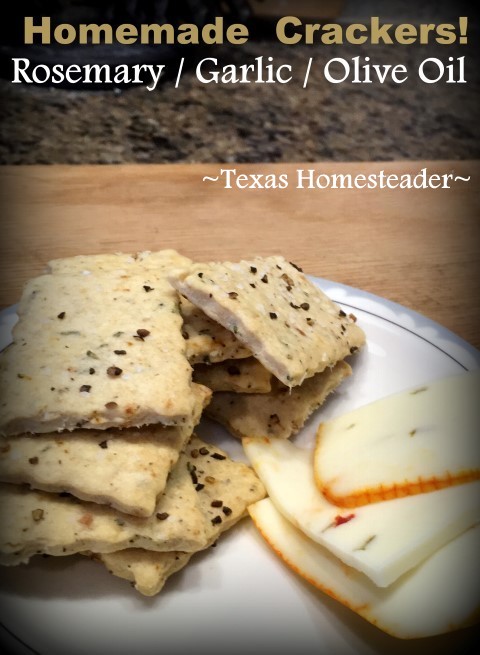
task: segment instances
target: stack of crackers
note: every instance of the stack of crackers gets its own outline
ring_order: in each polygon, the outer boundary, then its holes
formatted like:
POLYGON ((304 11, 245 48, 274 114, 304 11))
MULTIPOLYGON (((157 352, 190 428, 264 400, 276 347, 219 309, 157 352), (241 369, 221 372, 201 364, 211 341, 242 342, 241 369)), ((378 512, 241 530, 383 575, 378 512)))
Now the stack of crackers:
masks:
POLYGON ((18 308, 19 320, 13 331, 13 342, 0 356, 0 519, 0 564, 12 565, 27 562, 32 555, 87 554, 105 565, 113 574, 131 581, 139 592, 150 596, 159 592, 170 575, 187 564, 193 554, 208 547, 245 514, 247 506, 266 495, 263 486, 250 468, 232 460, 217 447, 201 441, 193 432, 204 410, 238 436, 291 436, 351 370, 343 359, 363 346, 365 336, 356 323, 307 280, 300 270, 280 257, 257 258, 249 262, 197 264, 169 249, 155 253, 83 256, 51 261, 48 273, 28 282, 18 308))
POLYGON ((326 398, 352 371, 345 359, 359 350, 365 344, 365 336, 353 315, 348 315, 307 279, 299 267, 277 255, 238 263, 193 264, 188 269, 169 276, 173 285, 188 301, 236 338, 244 348, 236 351, 231 360, 220 363, 195 367, 194 379, 214 390, 213 398, 205 410, 206 414, 225 426, 233 435, 239 437, 271 437, 288 438, 298 432, 312 412, 323 404, 326 398))

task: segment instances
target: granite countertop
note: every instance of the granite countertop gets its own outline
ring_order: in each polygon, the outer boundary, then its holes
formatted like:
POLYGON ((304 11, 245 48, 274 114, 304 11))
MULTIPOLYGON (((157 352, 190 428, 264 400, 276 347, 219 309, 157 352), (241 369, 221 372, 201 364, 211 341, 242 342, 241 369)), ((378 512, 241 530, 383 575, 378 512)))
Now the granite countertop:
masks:
MULTIPOLYGON (((96 91, 75 91, 37 86, 16 85, 1 80, 0 164, 164 162, 227 162, 428 159, 467 159, 479 157, 477 106, 480 84, 474 56, 466 56, 466 84, 422 84, 413 76, 404 84, 328 84, 317 69, 305 91, 300 82, 288 84, 201 85, 191 70, 184 75, 180 88, 175 89, 171 81, 165 81, 153 93, 137 87, 96 91)), ((371 63, 405 63, 412 72, 421 60, 430 57, 448 58, 466 55, 465 46, 370 46, 366 48, 347 46, 286 46, 273 41, 259 40, 236 48, 217 46, 208 53, 223 63, 251 64, 258 55, 273 56, 278 64, 289 63, 302 74, 309 56, 314 56, 319 64, 333 57, 371 56, 371 63)))

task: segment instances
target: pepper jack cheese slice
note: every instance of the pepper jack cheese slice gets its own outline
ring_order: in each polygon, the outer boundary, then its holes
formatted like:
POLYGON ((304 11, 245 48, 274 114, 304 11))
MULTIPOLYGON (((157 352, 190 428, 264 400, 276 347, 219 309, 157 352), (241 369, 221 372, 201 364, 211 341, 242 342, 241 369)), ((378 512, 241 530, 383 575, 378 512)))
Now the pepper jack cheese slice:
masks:
POLYGON ((329 503, 316 488, 313 475, 311 452, 297 447, 289 442, 272 439, 243 439, 244 449, 254 469, 266 487, 272 502, 285 517, 312 539, 327 548, 342 561, 367 575, 377 586, 386 587, 424 560, 449 541, 480 521, 480 482, 474 482, 424 494, 375 503, 350 511, 329 503))
POLYGON ((480 449, 478 445, 480 430, 480 371, 474 371, 436 381, 387 397, 320 425, 318 431, 314 462, 315 477, 319 489, 332 502, 348 507, 354 507, 391 498, 421 493, 480 478, 480 449))
POLYGON ((320 545, 313 542, 281 515, 271 500, 267 498, 251 506, 249 512, 256 526, 270 546, 287 565, 311 584, 349 608, 382 630, 398 638, 407 639, 426 637, 446 633, 473 623, 477 620, 480 609, 480 595, 478 583, 478 554, 480 546, 480 526, 476 526, 450 542, 417 567, 386 589, 378 587, 362 574, 344 564, 320 545))
POLYGON ((179 313, 177 295, 163 276, 149 273, 148 277, 138 275, 114 277, 108 275, 72 276, 45 275, 30 281, 25 290, 21 304, 20 319, 14 329, 14 343, 0 354, 0 434, 7 436, 29 432, 45 433, 55 430, 82 428, 135 427, 155 423, 178 425, 186 423, 192 414, 195 400, 191 387, 191 368, 185 356, 185 343, 181 333, 182 320, 179 313))
POLYGON ((234 333, 240 342, 244 344, 263 365, 288 387, 298 386, 306 379, 334 364, 357 350, 364 344, 365 335, 352 319, 306 278, 300 270, 278 255, 266 258, 258 257, 250 261, 195 264, 184 271, 175 273, 169 278, 178 291, 199 307, 210 317, 234 333))

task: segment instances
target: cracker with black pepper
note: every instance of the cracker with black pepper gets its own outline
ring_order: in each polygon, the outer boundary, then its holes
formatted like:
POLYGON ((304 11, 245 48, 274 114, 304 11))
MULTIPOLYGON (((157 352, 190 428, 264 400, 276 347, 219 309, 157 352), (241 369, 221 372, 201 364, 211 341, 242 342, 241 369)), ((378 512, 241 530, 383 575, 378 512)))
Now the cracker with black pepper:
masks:
MULTIPOLYGON (((220 448, 208 444, 197 438, 193 438, 185 454, 185 462, 197 476, 196 484, 199 506, 204 516, 205 526, 208 542, 202 550, 216 541, 221 534, 229 529, 244 516, 248 506, 265 496, 265 489, 252 469, 244 464, 232 461, 220 448)), ((152 596, 160 592, 169 576, 187 565, 193 553, 176 552, 158 553, 136 548, 92 556, 104 564, 112 574, 133 582, 137 591, 147 596, 152 596)))
POLYGON ((148 424, 184 425, 193 413, 194 397, 191 388, 191 368, 186 357, 177 295, 163 275, 149 272, 147 276, 136 275, 116 277, 107 274, 83 276, 44 275, 29 282, 23 294, 20 319, 13 331, 14 342, 0 354, 0 434, 7 436, 29 432, 44 433, 56 430, 82 428, 137 427, 148 424), (152 290, 147 293, 144 287, 148 285, 152 290))
POLYGON ((254 358, 250 357, 245 359, 235 360, 229 360, 215 364, 209 365, 194 365, 193 379, 197 382, 206 386, 214 392, 225 391, 230 391, 238 393, 267 393, 271 391, 272 385, 271 386, 272 375, 263 365, 254 358))
POLYGON ((181 457, 171 472, 165 489, 158 499, 154 514, 148 518, 140 518, 121 513, 102 505, 81 501, 69 496, 30 490, 11 484, 0 484, 0 565, 14 565, 27 562, 34 554, 46 554, 60 556, 72 554, 89 550, 95 552, 111 552, 126 548, 137 547, 159 551, 181 550, 192 553, 208 543, 203 515, 198 505, 198 497, 192 482, 192 472, 181 457))
POLYGON ((170 279, 175 288, 214 320, 233 332, 236 336, 269 371, 290 388, 299 385, 307 378, 332 366, 338 361, 358 350, 365 342, 365 335, 352 317, 348 316, 304 275, 298 268, 279 256, 273 256, 234 263, 227 262, 221 263, 195 264, 183 271, 174 273, 170 279))
POLYGON ((282 384, 276 385, 270 394, 239 394, 227 392, 215 393, 206 411, 207 415, 225 426, 232 435, 239 438, 248 437, 273 437, 286 439, 297 433, 303 426, 308 417, 313 413, 351 372, 350 366, 344 362, 339 362, 333 367, 305 380, 303 384, 290 390, 282 384))
POLYGON ((57 433, 41 435, 22 435, 8 438, 0 443, 0 481, 12 483, 28 483, 32 488, 52 492, 67 492, 80 499, 108 505, 124 513, 145 517, 152 515, 159 494, 164 490, 169 472, 176 463, 200 418, 201 413, 211 396, 210 389, 193 383, 192 390, 197 399, 194 413, 187 424, 181 427, 151 426, 121 430, 76 430, 70 433, 57 433))
MULTIPOLYGON (((98 255, 83 255, 49 261, 49 271, 56 275, 86 275, 107 273, 117 275, 144 274, 150 270, 157 273, 172 274, 175 269, 189 267, 193 261, 173 250, 163 250, 155 252, 145 251, 133 255, 121 253, 98 255)), ((214 363, 228 359, 249 357, 251 353, 237 340, 233 334, 211 319, 184 298, 180 298, 180 311, 184 321, 182 333, 186 341, 186 355, 191 363, 214 363)), ((144 288, 146 293, 153 291, 153 287, 147 284, 144 288)))

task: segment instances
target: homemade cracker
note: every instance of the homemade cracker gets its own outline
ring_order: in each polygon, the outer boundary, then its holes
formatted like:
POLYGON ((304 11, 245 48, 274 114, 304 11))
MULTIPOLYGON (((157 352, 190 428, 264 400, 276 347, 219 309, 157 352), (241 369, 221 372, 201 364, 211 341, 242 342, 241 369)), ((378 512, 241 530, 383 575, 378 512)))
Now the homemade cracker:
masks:
POLYGON ((248 505, 265 496, 265 488, 251 467, 243 463, 230 459, 227 454, 215 445, 207 444, 194 435, 187 448, 185 454, 198 495, 199 506, 206 519, 206 527, 207 539, 215 535, 214 526, 221 526, 222 530, 229 529, 245 512, 248 505), (221 501, 220 504, 214 501, 221 501))
POLYGON ((102 273, 114 273, 121 275, 142 274, 146 271, 152 271, 158 273, 170 273, 173 269, 188 266, 192 263, 190 259, 171 249, 167 249, 156 252, 145 251, 134 254, 116 253, 112 254, 82 255, 48 261, 48 272, 57 275, 75 275, 79 274, 86 275, 102 273))
POLYGON ((278 255, 266 258, 255 258, 249 261, 195 264, 183 271, 172 274, 169 279, 179 291, 214 320, 233 332, 236 336, 268 370, 289 387, 300 385, 304 379, 324 370, 357 350, 364 344, 365 335, 352 318, 348 316, 294 266, 278 255))
MULTIPOLYGON (((105 273, 118 275, 143 274, 148 271, 153 271, 157 274, 172 274, 175 269, 188 267, 193 263, 190 259, 181 255, 174 250, 164 250, 156 252, 145 251, 132 255, 122 253, 114 254, 77 256, 49 261, 49 271, 56 275, 87 275, 105 273)), ((186 340, 186 355, 191 363, 206 362, 214 363, 228 359, 247 357, 251 354, 235 337, 232 333, 208 317, 199 309, 184 298, 180 298, 180 311, 184 320, 183 335, 186 340)))
POLYGON ((0 443, 0 481, 12 483, 26 483, 35 489, 53 492, 67 492, 83 500, 109 505, 120 511, 137 516, 148 517, 154 512, 158 496, 164 490, 170 470, 176 463, 200 418, 200 414, 212 395, 206 387, 194 384, 192 388, 197 399, 194 414, 187 425, 181 427, 147 426, 139 429, 111 430, 104 431, 79 429, 72 432, 30 436, 24 435, 9 438, 0 443))
POLYGON ((202 311, 185 298, 180 297, 180 310, 184 320, 182 333, 186 341, 186 347, 187 357, 191 363, 216 363, 231 359, 240 359, 250 357, 251 353, 232 333, 210 318, 202 311))
POLYGON ((191 368, 185 356, 185 342, 181 334, 182 319, 179 313, 177 294, 163 277, 149 273, 149 277, 136 275, 115 278, 109 275, 67 276, 45 275, 34 279, 27 286, 23 295, 20 319, 14 329, 14 343, 0 354, 0 433, 7 436, 29 432, 45 433, 55 430, 82 428, 135 427, 155 423, 183 425, 193 413, 194 397, 191 388, 191 368))
POLYGON ((204 385, 215 392, 224 391, 230 391, 238 393, 266 393, 270 392, 272 387, 271 383, 272 375, 264 366, 254 358, 250 357, 245 359, 237 360, 229 360, 220 363, 209 365, 195 365, 193 375, 194 381, 204 385))
POLYGON ((226 392, 214 394, 211 402, 206 410, 206 414, 226 427, 232 435, 240 438, 247 437, 266 437, 289 438, 300 430, 311 413, 323 404, 328 395, 341 383, 343 379, 351 374, 351 367, 343 361, 336 364, 332 369, 328 369, 309 378, 301 385, 290 390, 279 383, 272 392, 267 394, 239 394, 226 392))
POLYGON ((183 454, 170 475, 166 488, 160 497, 152 517, 140 518, 122 514, 108 507, 54 494, 27 490, 23 487, 7 484, 0 484, 0 564, 13 565, 27 562, 34 554, 67 555, 88 550, 95 552, 111 552, 130 547, 140 547, 149 550, 166 551, 179 550, 191 552, 207 545, 204 516, 197 505, 197 495, 183 454))
POLYGON ((103 564, 112 575, 130 581, 138 592, 146 596, 153 596, 159 593, 170 576, 187 565, 193 554, 179 551, 160 553, 137 548, 110 553, 96 554, 88 554, 91 558, 103 564))
MULTIPOLYGON (((265 496, 264 487, 251 468, 243 464, 232 461, 223 451, 194 437, 189 445, 186 454, 192 474, 196 475, 200 486, 198 493, 199 506, 204 516, 206 534, 209 541, 201 550, 214 543, 221 533, 229 529, 244 516, 248 506, 265 496), (215 459, 215 457, 224 457, 224 459, 215 459)), ((156 553, 136 548, 105 554, 93 555, 94 558, 102 562, 112 574, 133 582, 138 592, 151 597, 160 592, 168 577, 185 566, 190 560, 192 553, 176 552, 156 553)))

